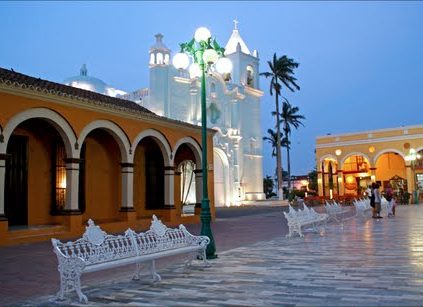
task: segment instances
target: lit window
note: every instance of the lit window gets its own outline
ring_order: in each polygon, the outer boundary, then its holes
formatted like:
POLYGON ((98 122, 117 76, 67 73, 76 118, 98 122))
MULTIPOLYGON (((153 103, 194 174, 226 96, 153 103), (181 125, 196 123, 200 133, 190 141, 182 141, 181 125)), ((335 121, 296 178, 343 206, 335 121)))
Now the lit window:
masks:
POLYGON ((157 53, 157 60, 156 64, 163 64, 163 54, 161 53, 157 53))
POLYGON ((53 162, 54 160, 55 194, 55 205, 53 209, 54 212, 59 212, 64 209, 65 205, 66 195, 66 165, 65 161, 66 155, 64 146, 62 141, 58 141, 54 146, 54 157, 53 162))
POLYGON ((246 69, 247 74, 246 78, 246 82, 248 86, 253 87, 254 87, 254 70, 252 66, 248 65, 246 69))

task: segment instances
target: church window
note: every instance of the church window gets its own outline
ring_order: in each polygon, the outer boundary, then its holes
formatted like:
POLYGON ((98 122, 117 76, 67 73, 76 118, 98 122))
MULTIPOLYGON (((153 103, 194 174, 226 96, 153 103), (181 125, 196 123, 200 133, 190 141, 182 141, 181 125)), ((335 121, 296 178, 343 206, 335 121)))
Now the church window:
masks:
POLYGON ((150 56, 150 60, 149 64, 153 65, 155 62, 155 57, 154 53, 151 53, 150 56))
POLYGON ((212 96, 215 96, 216 94, 216 85, 213 81, 210 86, 210 92, 212 96))
POLYGON ((223 76, 224 81, 226 82, 230 82, 231 80, 231 73, 225 73, 223 76))
POLYGON ((250 154, 254 155, 255 153, 256 155, 256 146, 257 148, 256 139, 253 137, 251 137, 250 140, 250 154))
POLYGON ((169 63, 169 54, 165 54, 164 60, 164 64, 168 65, 169 63))
POLYGON ((252 66, 250 65, 248 65, 246 69, 247 74, 246 81, 247 85, 251 87, 254 87, 254 70, 252 66))
POLYGON ((156 61, 157 60, 156 64, 163 64, 163 54, 161 53, 157 53, 157 57, 156 61))

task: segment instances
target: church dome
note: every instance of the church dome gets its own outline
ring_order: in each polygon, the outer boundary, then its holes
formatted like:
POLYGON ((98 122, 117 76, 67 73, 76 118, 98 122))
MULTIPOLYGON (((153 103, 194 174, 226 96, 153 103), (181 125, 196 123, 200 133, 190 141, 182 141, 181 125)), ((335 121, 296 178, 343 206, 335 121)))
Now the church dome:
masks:
POLYGON ((159 33, 155 35, 156 40, 154 45, 151 46, 150 51, 151 52, 157 50, 158 50, 166 52, 170 52, 170 50, 163 42, 163 34, 159 33))
POLYGON ((103 81, 97 78, 90 76, 88 76, 87 71, 86 65, 84 63, 80 70, 80 75, 67 78, 63 82, 63 84, 74 87, 95 92, 106 95, 114 97, 125 94, 126 92, 118 90, 108 85, 103 81))

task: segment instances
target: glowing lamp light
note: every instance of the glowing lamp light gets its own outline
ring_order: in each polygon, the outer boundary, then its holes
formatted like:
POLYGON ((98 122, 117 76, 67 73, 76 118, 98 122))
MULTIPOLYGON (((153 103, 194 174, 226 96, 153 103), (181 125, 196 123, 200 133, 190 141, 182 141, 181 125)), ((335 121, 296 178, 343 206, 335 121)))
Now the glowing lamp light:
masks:
POLYGON ((212 64, 216 63, 218 59, 218 55, 216 51, 213 49, 208 49, 204 51, 203 56, 203 61, 208 64, 212 64))
POLYGON ((66 189, 66 178, 65 175, 63 179, 62 177, 59 183, 59 186, 58 187, 62 189, 66 189))
POLYGON ((193 78, 200 77, 202 73, 200 66, 196 63, 194 63, 190 65, 189 70, 190 77, 193 78))
POLYGON ((194 37, 195 41, 199 42, 203 41, 207 41, 211 36, 211 34, 209 30, 205 27, 199 27, 195 32, 194 37))
POLYGON ((335 152, 336 155, 339 156, 342 154, 342 150, 341 149, 337 149, 335 152))
POLYGON ((229 73, 231 72, 233 67, 232 63, 228 58, 222 57, 221 59, 220 57, 216 63, 216 69, 219 73, 224 74, 229 73))
POLYGON ((189 65, 189 58, 187 54, 183 53, 177 53, 173 58, 173 65, 178 69, 187 69, 187 68, 189 65))
POLYGON ((375 147, 374 146, 370 146, 369 148, 369 152, 371 153, 375 152, 375 147))
POLYGON ((354 177, 352 176, 347 176, 346 178, 346 182, 349 184, 353 183, 354 181, 354 177))

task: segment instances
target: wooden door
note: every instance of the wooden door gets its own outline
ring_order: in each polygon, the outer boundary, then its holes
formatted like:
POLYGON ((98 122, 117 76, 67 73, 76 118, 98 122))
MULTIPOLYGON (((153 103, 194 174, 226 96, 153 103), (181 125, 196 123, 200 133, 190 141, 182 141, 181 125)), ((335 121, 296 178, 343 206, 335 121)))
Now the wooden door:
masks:
POLYGON ((28 225, 28 138, 24 136, 16 136, 12 135, 9 141, 7 150, 8 158, 6 163, 5 198, 5 214, 9 222, 9 226, 24 225, 28 225))

